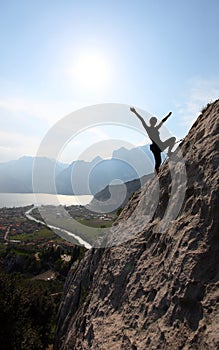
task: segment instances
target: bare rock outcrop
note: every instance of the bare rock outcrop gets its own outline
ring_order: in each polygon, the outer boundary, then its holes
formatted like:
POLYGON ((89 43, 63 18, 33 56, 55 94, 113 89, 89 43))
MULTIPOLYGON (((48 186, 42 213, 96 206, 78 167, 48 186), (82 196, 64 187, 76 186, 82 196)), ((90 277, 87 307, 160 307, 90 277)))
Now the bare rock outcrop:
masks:
POLYGON ((129 201, 105 242, 106 248, 93 248, 88 252, 76 271, 72 268, 67 279, 59 312, 55 343, 55 350, 108 350, 193 349, 202 350, 219 348, 219 314, 218 310, 219 290, 219 180, 218 172, 219 158, 219 99, 206 108, 198 118, 180 147, 184 162, 173 160, 172 170, 176 176, 173 184, 170 162, 165 163, 159 175, 159 193, 155 210, 152 214, 145 208, 152 207, 150 194, 158 181, 157 177, 146 183, 136 195, 129 201), (116 242, 116 237, 122 238, 126 234, 127 239, 123 243, 110 247, 106 242, 116 242), (181 176, 183 165, 186 170, 186 178, 181 176), (174 217, 170 215, 177 206, 177 210, 174 217), (172 190, 174 185, 177 190, 176 197, 172 190), (133 221, 127 225, 131 216, 133 221))

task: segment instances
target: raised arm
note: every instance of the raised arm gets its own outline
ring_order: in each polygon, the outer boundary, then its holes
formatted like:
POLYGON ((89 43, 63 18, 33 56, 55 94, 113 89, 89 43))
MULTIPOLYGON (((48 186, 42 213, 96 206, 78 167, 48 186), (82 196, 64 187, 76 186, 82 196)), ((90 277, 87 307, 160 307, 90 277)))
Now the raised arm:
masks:
POLYGON ((168 115, 167 114, 157 126, 157 129, 159 129, 165 121, 169 118, 172 113, 173 112, 169 112, 168 115))
POLYGON ((132 112, 139 118, 142 123, 142 124, 146 131, 147 131, 148 127, 148 126, 142 116, 136 111, 134 107, 130 107, 130 111, 132 112))

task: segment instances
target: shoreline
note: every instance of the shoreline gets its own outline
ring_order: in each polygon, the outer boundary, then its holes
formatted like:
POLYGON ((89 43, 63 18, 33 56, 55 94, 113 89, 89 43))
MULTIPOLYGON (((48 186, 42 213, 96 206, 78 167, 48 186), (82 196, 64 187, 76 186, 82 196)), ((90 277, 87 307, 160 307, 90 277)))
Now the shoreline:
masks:
POLYGON ((88 204, 92 201, 93 197, 92 195, 65 195, 59 194, 37 193, 9 193, 5 192, 0 194, 0 208, 17 208, 24 207, 32 205, 36 206, 49 205, 55 205, 53 206, 61 205, 65 206, 80 205, 84 206, 88 204))

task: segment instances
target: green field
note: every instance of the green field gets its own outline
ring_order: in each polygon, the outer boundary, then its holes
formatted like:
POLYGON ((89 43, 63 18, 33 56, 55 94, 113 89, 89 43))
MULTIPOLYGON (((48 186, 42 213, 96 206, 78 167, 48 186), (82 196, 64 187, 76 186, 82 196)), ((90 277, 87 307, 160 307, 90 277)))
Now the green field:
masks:
POLYGON ((49 240, 56 239, 57 237, 57 236, 53 231, 48 228, 44 227, 46 228, 43 228, 38 231, 31 233, 25 233, 16 235, 12 235, 10 238, 14 240, 18 240, 24 242, 29 242, 34 241, 37 239, 42 239, 49 240))
MULTIPOLYGON (((87 219, 82 217, 70 218, 63 218, 54 216, 50 214, 50 216, 48 220, 48 224, 64 229, 75 234, 79 236, 86 241, 92 244, 93 242, 103 234, 103 230, 110 228, 112 225, 114 220, 102 220, 97 218, 93 219, 87 219)), ((36 242, 36 240, 57 240, 64 239, 69 240, 65 233, 57 231, 57 233, 53 232, 50 228, 46 227, 32 233, 25 233, 13 235, 10 236, 10 239, 28 243, 29 242, 36 242)), ((75 241, 73 237, 71 237, 71 242, 77 244, 78 244, 78 241, 75 241)))
POLYGON ((98 219, 94 219, 90 220, 79 217, 76 217, 75 220, 82 224, 90 227, 99 228, 107 227, 107 228, 112 226, 113 222, 113 220, 107 221, 109 220, 105 221, 98 219))

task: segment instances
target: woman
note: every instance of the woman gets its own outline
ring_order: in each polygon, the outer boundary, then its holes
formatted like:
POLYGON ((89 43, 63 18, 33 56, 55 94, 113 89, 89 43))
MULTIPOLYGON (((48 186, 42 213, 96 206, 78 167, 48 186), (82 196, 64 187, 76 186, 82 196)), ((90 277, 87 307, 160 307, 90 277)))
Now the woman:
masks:
POLYGON ((138 114, 134 107, 129 108, 140 120, 148 135, 152 142, 150 146, 150 150, 151 150, 154 156, 155 160, 155 170, 158 174, 161 163, 161 152, 168 148, 168 156, 172 155, 171 154, 172 149, 176 141, 176 137, 172 137, 163 142, 163 141, 160 140, 159 130, 165 121, 169 118, 172 113, 171 111, 166 117, 165 116, 162 120, 158 125, 156 125, 157 121, 157 118, 155 117, 150 118, 150 125, 147 125, 145 121, 142 116, 138 114))

